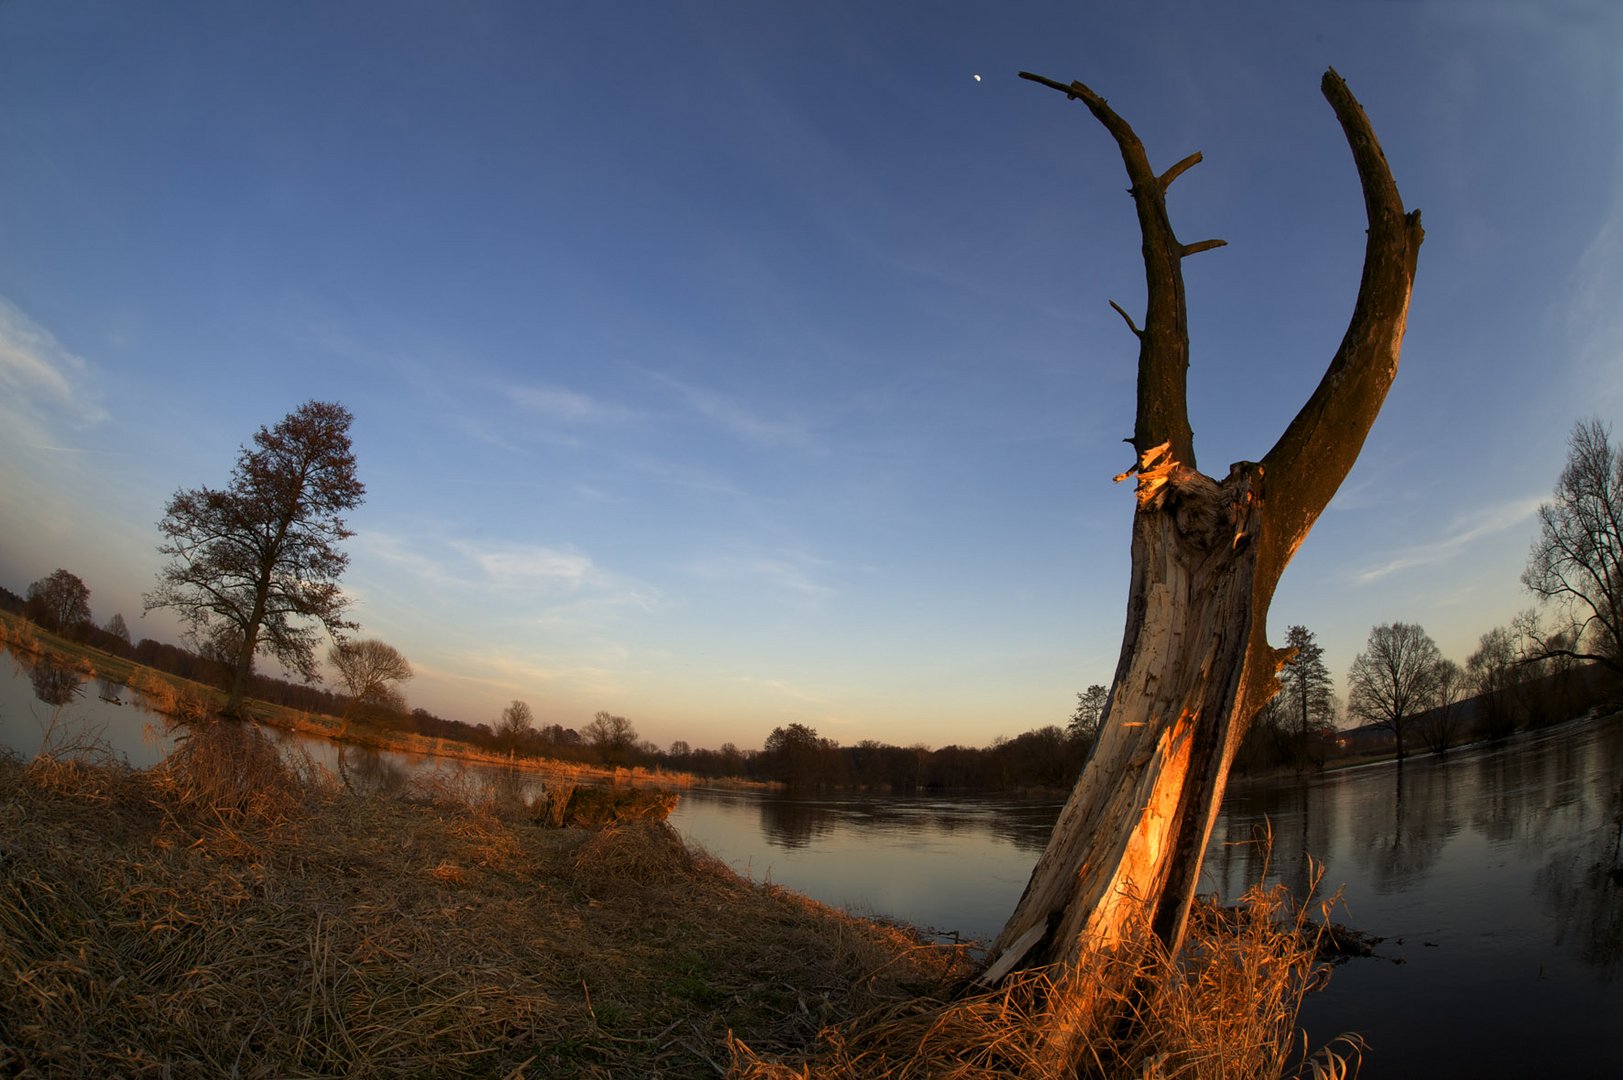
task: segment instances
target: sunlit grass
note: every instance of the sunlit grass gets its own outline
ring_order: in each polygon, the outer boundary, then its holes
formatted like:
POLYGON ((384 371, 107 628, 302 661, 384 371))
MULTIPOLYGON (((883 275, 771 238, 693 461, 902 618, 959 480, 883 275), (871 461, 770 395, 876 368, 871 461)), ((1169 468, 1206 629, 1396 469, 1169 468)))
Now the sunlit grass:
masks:
POLYGON ((691 850, 660 820, 595 829, 549 828, 492 791, 417 788, 404 799, 349 795, 319 771, 303 776, 237 726, 214 725, 188 739, 168 764, 144 772, 61 756, 47 765, 0 762, 0 1075, 704 1076, 726 1068, 729 1032, 771 1053, 802 1053, 822 1030, 875 1006, 966 974, 970 958, 961 949, 927 946, 905 931, 852 917, 780 889, 743 880, 705 853, 691 850))

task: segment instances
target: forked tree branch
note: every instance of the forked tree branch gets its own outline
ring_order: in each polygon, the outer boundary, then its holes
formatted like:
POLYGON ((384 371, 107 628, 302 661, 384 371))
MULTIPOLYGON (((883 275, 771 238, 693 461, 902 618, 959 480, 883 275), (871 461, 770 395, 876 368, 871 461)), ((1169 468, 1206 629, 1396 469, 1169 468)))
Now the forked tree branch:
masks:
MULTIPOLYGON (((1165 190, 1172 180, 1200 160, 1198 153, 1185 157, 1160 177, 1153 171, 1142 143, 1132 128, 1098 94, 1081 82, 1064 83, 1022 71, 1020 77, 1063 92, 1070 98, 1082 100, 1115 139, 1127 171, 1141 229, 1147 291, 1143 329, 1137 333, 1140 341, 1134 445, 1140 455, 1163 443, 1170 444, 1173 460, 1191 469, 1196 464, 1187 406, 1188 333, 1187 313, 1180 261, 1187 252, 1173 232, 1166 209, 1165 190)), ((1206 241, 1199 249, 1216 246, 1206 241)))
POLYGON ((1362 186, 1369 226, 1361 284, 1349 327, 1319 385, 1263 461, 1270 504, 1269 523, 1282 568, 1351 469, 1396 374, 1419 248, 1424 237, 1419 210, 1407 214, 1369 119, 1340 76, 1331 68, 1321 80, 1321 91, 1334 110, 1349 143, 1362 186))

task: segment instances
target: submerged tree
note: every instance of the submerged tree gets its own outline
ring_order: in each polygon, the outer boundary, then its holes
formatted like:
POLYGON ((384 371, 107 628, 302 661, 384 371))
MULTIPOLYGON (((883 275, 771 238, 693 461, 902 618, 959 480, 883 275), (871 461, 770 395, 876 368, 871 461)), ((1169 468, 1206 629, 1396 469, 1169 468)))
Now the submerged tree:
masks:
POLYGON ((1148 306, 1142 329, 1117 306, 1139 344, 1135 433, 1137 497, 1131 540, 1131 574, 1124 639, 1097 747, 1072 793, 1014 913, 994 942, 981 979, 993 983, 1013 971, 1057 963, 1065 965, 1058 990, 1076 1021, 1051 1031, 1054 1055, 1074 1063, 1107 1011, 1078 974, 1084 956, 1155 935, 1177 952, 1230 764, 1249 722, 1278 688, 1277 672, 1286 655, 1266 641, 1266 615, 1283 569, 1352 466, 1396 372, 1422 230, 1418 213, 1406 213, 1369 121, 1338 74, 1327 71, 1321 86, 1347 137, 1362 186, 1369 226, 1363 274, 1350 325, 1316 390, 1261 462, 1235 462, 1221 479, 1198 472, 1186 397, 1189 340, 1181 260, 1218 246, 1222 241, 1180 242, 1170 225, 1164 197, 1170 184, 1201 159, 1196 152, 1157 174, 1133 128, 1087 85, 1028 77, 1083 101, 1113 137, 1125 163, 1142 235, 1148 306))
POLYGON ((166 539, 158 550, 172 561, 160 572, 157 587, 144 597, 146 610, 174 608, 190 626, 189 636, 200 650, 229 664, 231 674, 226 715, 239 715, 256 653, 265 652, 310 681, 317 676, 315 652, 324 632, 336 637, 356 625, 343 619, 348 602, 337 583, 349 559, 336 545, 353 534, 339 515, 358 506, 364 495, 349 437, 352 414, 339 404, 310 400, 269 430, 261 426, 252 449, 241 448, 227 488, 181 490, 170 501, 158 526, 166 539))
POLYGON ((1373 627, 1365 650, 1356 656, 1348 676, 1348 712, 1363 721, 1392 731, 1400 763, 1407 753, 1406 735, 1409 723, 1434 705, 1438 697, 1438 678, 1444 673, 1442 656, 1431 637, 1417 624, 1396 622, 1373 627))

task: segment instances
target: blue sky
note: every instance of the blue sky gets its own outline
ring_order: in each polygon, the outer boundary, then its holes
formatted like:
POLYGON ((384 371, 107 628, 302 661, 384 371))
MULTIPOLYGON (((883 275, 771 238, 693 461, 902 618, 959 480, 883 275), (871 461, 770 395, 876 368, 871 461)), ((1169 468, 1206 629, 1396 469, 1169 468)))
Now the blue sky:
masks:
POLYGON ((417 666, 411 703, 476 723, 519 696, 547 723, 581 726, 600 708, 629 716, 647 739, 758 746, 773 726, 799 720, 838 740, 977 744, 1067 717, 1078 688, 1110 680, 1122 631, 1132 493, 1109 480, 1129 464, 1135 343, 1107 302, 1142 308, 1137 229, 1115 146, 1080 105, 1014 77, 1022 69, 1090 83, 1136 126, 1158 168, 1203 150, 1169 197, 1179 236, 1230 242, 1188 261, 1195 444, 1207 471, 1264 453, 1318 380, 1345 327, 1357 285, 1365 229, 1355 172, 1317 80, 1333 64, 1369 111, 1404 196, 1428 227, 1400 375, 1355 470, 1286 573, 1269 621, 1275 641, 1296 621, 1316 630, 1339 680, 1375 622, 1419 621, 1455 660, 1530 601, 1517 580, 1576 419, 1618 419, 1623 382, 1623 8, 1601 1, 1058 4, 54 3, 0 3, 0 583, 17 591, 61 565, 86 579, 98 621, 122 611, 138 636, 179 637, 165 612, 136 618, 159 565, 155 523, 175 489, 223 482, 239 445, 311 397, 347 404, 368 501, 355 515, 348 587, 364 634, 395 643, 417 666))

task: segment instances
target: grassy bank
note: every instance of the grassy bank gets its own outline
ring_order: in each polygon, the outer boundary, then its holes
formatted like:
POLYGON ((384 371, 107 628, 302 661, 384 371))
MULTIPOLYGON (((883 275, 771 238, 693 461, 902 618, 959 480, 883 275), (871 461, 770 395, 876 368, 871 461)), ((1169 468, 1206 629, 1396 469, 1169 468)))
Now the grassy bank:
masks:
POLYGON ((199 761, 143 772, 41 759, 0 763, 0 1075, 433 1075, 565 1077, 714 1075, 727 1067, 729 1031, 756 1047, 789 1054, 809 1045, 820 1029, 880 1000, 906 996, 964 971, 963 951, 926 946, 904 931, 849 917, 783 890, 744 881, 708 857, 689 852, 664 823, 642 822, 597 831, 543 828, 523 821, 523 809, 419 794, 413 801, 349 797, 315 774, 289 782, 263 760, 237 770, 256 779, 254 795, 238 797, 199 761))
MULTIPOLYGON (((291 769, 263 737, 239 725, 203 725, 162 765, 142 773, 96 759, 95 747, 60 744, 56 755, 0 761, 0 1075, 655 1077, 1054 1076, 1043 1062, 1043 1033, 1056 1021, 1042 976, 978 996, 958 993, 975 960, 969 948, 927 943, 908 930, 850 916, 782 889, 743 880, 654 820, 594 829, 543 827, 535 809, 488 791, 417 788, 407 800, 348 795, 320 769, 291 769)), ((1211 1076, 1278 1076, 1292 1044, 1296 1003, 1319 969, 1275 894, 1259 895, 1244 917, 1201 920, 1189 966, 1138 957, 1158 992, 1117 1042, 1098 1046, 1102 1074, 1211 1076)))
MULTIPOLYGON (((690 774, 640 768, 611 767, 502 754, 456 740, 433 737, 359 723, 345 723, 339 718, 255 700, 245 702, 251 719, 266 726, 369 748, 506 769, 515 769, 573 782, 628 784, 678 789, 701 784, 708 787, 766 789, 782 785, 736 778, 698 780, 690 774)), ((193 722, 218 713, 227 696, 217 688, 137 663, 42 629, 13 613, 0 612, 0 646, 27 663, 47 658, 55 666, 76 672, 84 678, 104 678, 131 689, 151 711, 184 722, 193 722)))

